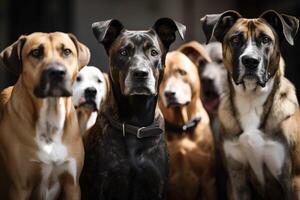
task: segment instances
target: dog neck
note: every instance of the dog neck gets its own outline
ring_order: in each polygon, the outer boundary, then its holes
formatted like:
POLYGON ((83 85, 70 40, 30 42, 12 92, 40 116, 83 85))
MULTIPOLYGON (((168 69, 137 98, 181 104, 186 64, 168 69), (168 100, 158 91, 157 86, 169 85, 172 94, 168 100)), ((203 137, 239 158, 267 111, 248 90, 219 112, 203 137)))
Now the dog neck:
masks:
POLYGON ((57 97, 39 98, 35 97, 33 93, 28 90, 21 81, 21 76, 19 80, 16 84, 13 91, 10 105, 12 112, 16 113, 16 117, 20 118, 20 120, 35 129, 38 126, 46 128, 44 131, 46 135, 50 134, 57 128, 61 131, 64 127, 64 123, 71 111, 71 97, 57 97), (19 100, 21 96, 22 100, 19 100))
POLYGON ((153 123, 155 115, 155 113, 157 105, 157 96, 137 95, 130 96, 126 96, 122 95, 120 90, 118 88, 114 87, 113 86, 112 91, 115 101, 116 106, 117 104, 117 113, 120 120, 136 126, 147 126, 153 123))

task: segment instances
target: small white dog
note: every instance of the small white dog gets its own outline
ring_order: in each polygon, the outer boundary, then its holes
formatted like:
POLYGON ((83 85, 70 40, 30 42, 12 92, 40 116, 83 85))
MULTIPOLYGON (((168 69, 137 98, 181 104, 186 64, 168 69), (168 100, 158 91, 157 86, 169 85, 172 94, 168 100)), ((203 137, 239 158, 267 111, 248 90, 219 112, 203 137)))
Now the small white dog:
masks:
POLYGON ((93 126, 96 121, 99 109, 102 103, 106 97, 108 90, 108 84, 107 75, 97 68, 93 66, 86 66, 81 69, 77 76, 77 78, 73 85, 73 93, 72 100, 77 112, 78 119, 82 134, 87 130, 93 126))

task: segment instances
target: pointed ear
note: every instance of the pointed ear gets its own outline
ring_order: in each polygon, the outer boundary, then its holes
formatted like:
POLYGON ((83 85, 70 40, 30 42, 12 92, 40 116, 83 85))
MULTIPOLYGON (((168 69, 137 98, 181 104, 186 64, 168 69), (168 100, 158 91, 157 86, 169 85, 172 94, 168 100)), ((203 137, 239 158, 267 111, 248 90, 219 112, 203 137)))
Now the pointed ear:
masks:
POLYGON ((268 22, 267 23, 271 25, 274 30, 278 35, 280 39, 281 40, 287 39, 286 40, 290 45, 294 45, 294 39, 298 31, 299 25, 299 21, 296 17, 283 14, 280 14, 273 10, 268 10, 261 15, 260 18, 261 18, 268 22))
POLYGON ((92 29, 93 33, 96 38, 98 42, 103 44, 107 53, 108 54, 109 54, 109 50, 111 46, 111 45, 118 36, 120 33, 124 28, 124 27, 121 22, 115 19, 111 19, 111 20, 95 22, 92 25, 92 29))
POLYGON ((207 15, 202 18, 201 17, 202 28, 204 33, 206 37, 206 43, 209 43, 213 36, 217 39, 215 40, 222 42, 225 35, 238 19, 242 17, 238 12, 231 10, 230 10, 220 14, 215 14, 207 15))
POLYGON ((208 54, 204 47, 199 43, 195 41, 191 41, 191 42, 185 44, 179 47, 177 50, 183 53, 197 66, 203 61, 210 63, 211 61, 211 59, 208 54))
POLYGON ((90 52, 88 47, 87 47, 83 44, 78 41, 76 37, 72 34, 68 34, 71 39, 74 43, 77 49, 78 62, 79 68, 80 69, 85 66, 88 65, 88 64, 90 60, 90 52))
POLYGON ((18 76, 22 71, 22 59, 21 57, 22 49, 24 45, 26 40, 26 36, 22 36, 24 35, 20 36, 18 40, 11 45, 4 49, 0 54, 0 60, 1 58, 3 62, 9 71, 18 76))
POLYGON ((176 37, 175 33, 178 31, 181 38, 184 39, 184 36, 186 31, 186 27, 182 24, 176 21, 169 18, 159 18, 155 23, 152 28, 153 28, 159 37, 164 46, 166 50, 168 50, 171 44, 175 41, 176 37))

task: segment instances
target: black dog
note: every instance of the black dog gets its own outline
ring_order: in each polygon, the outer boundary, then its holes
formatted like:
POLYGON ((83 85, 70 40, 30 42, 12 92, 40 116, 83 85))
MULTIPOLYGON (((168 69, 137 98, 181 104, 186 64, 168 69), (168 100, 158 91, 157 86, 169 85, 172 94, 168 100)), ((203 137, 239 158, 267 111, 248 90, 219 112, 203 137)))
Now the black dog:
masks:
POLYGON ((118 20, 111 20, 93 23, 92 27, 94 34, 99 42, 103 44, 109 57, 110 69, 109 75, 111 87, 109 95, 101 110, 96 123, 85 139, 86 154, 83 172, 81 177, 82 197, 89 200, 102 199, 143 200, 164 199, 168 177, 168 156, 163 132, 164 128, 163 119, 157 106, 158 88, 163 76, 165 57, 170 45, 176 40, 175 32, 179 31, 181 37, 184 38, 185 26, 168 18, 161 18, 154 24, 153 28, 143 31, 127 31, 118 20))

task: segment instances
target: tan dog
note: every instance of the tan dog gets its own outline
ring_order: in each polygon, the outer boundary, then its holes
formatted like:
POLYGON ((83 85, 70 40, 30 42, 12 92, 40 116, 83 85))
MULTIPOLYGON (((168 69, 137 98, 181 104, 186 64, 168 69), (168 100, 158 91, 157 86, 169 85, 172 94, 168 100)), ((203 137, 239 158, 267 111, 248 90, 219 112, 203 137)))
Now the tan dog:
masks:
POLYGON ((284 66, 280 50, 281 44, 284 40, 293 45, 299 26, 299 22, 295 17, 281 14, 271 10, 265 12, 257 18, 251 19, 244 18, 238 13, 234 11, 229 11, 216 15, 208 15, 203 18, 203 29, 209 41, 213 35, 217 40, 222 42, 224 63, 228 73, 228 87, 220 102, 219 111, 219 117, 222 127, 222 146, 227 169, 230 179, 229 190, 233 199, 300 199, 300 114, 294 86, 284 76, 284 66))
POLYGON ((73 35, 57 32, 53 33, 34 33, 27 36, 22 36, 14 43, 2 52, 1 57, 6 65, 13 71, 20 74, 19 78, 13 89, 11 87, 2 92, 2 105, 0 127, 0 133, 1 171, 4 175, 0 178, 0 199, 55 199, 59 198, 68 199, 80 199, 80 191, 78 180, 83 164, 84 152, 75 110, 70 97, 72 93, 71 85, 75 78, 80 67, 84 66, 89 62, 90 54, 88 48, 79 42, 73 35))
MULTIPOLYGON (((165 129, 167 137, 167 141, 170 157, 171 167, 169 187, 168 195, 168 199, 177 200, 191 200, 203 197, 211 200, 216 199, 216 195, 214 163, 214 149, 213 136, 210 128, 208 115, 204 108, 200 99, 200 77, 199 79, 196 63, 206 55, 203 48, 200 44, 194 42, 194 44, 184 48, 179 49, 188 54, 186 55, 180 51, 174 51, 167 54, 166 61, 166 66, 163 80, 160 89, 160 97, 159 106, 165 118, 165 129), (198 45, 202 48, 193 48, 198 45)), ((209 56, 203 58, 209 61, 209 56)))

